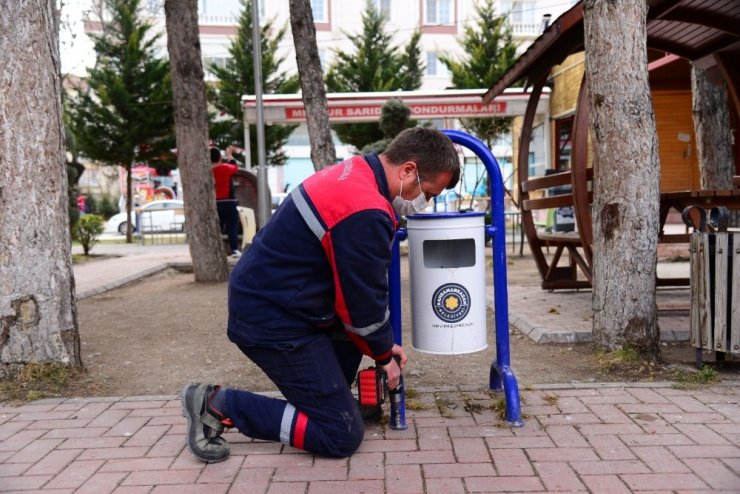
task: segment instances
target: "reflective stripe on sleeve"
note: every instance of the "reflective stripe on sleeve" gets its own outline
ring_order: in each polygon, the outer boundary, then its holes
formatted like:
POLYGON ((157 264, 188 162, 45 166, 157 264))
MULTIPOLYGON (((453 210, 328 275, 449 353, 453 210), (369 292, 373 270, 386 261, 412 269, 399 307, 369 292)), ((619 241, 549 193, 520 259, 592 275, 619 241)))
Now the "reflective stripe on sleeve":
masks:
POLYGON ((326 233, 326 232, 318 218, 315 215, 301 192, 300 187, 296 187, 291 193, 291 195, 298 211, 310 229, 318 239, 320 242, 326 233))
POLYGON ((358 328, 352 326, 344 323, 344 328, 350 332, 358 335, 364 337, 372 333, 387 323, 389 319, 389 311, 387 308, 385 313, 384 318, 381 322, 375 323, 364 327, 358 328))

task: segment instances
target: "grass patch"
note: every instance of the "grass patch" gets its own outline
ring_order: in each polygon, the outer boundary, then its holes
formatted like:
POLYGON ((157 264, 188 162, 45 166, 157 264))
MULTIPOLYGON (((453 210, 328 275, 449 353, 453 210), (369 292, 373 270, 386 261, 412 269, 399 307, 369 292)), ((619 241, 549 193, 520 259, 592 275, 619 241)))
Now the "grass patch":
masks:
POLYGON ((621 348, 610 352, 599 352, 595 355, 598 368, 601 373, 609 373, 617 371, 632 370, 644 370, 639 368, 653 363, 645 360, 636 349, 628 345, 626 345, 621 348))
POLYGON ((435 404, 441 416, 445 418, 452 418, 453 414, 450 407, 450 403, 443 399, 439 397, 435 396, 435 404))
POLYGON ((26 365, 22 371, 14 378, 0 382, 0 401, 30 401, 48 397, 58 396, 68 383, 72 376, 74 371, 65 364, 57 363, 32 363, 26 365))
POLYGON ((418 393, 417 392, 414 388, 407 387, 406 389, 405 387, 405 397, 408 399, 412 399, 416 398, 418 393))
POLYGON ((704 386, 713 384, 719 381, 719 373, 712 367, 705 364, 699 371, 691 371, 684 369, 675 369, 672 374, 672 379, 677 381, 671 386, 676 389, 695 389, 704 386))
POLYGON ((412 399, 407 399, 405 402, 405 406, 407 410, 414 411, 418 411, 427 409, 426 408, 426 407, 420 400, 411 398, 412 399))
POLYGON ((547 394, 543 396, 543 401, 544 401, 549 405, 553 406, 557 406, 559 400, 559 396, 547 394))

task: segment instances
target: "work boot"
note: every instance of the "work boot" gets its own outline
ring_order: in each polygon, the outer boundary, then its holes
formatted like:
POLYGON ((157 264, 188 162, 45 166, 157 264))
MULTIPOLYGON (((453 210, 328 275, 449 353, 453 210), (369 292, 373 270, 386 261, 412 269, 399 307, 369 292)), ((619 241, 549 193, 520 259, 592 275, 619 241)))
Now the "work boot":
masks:
POLYGON ((198 458, 208 463, 216 463, 224 460, 230 455, 230 448, 228 442, 220 436, 226 427, 233 427, 233 423, 209 403, 220 387, 207 384, 188 384, 183 389, 181 394, 183 411, 183 416, 188 419, 187 444, 192 453, 198 458))

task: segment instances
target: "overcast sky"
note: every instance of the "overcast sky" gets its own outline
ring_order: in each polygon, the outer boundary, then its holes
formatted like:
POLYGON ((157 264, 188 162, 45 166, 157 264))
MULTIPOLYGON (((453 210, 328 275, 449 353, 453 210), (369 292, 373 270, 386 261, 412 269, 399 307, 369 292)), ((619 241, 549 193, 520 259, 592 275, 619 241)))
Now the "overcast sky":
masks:
POLYGON ((60 42, 61 68, 62 74, 70 73, 81 76, 85 75, 87 67, 92 66, 95 59, 92 41, 85 35, 83 21, 84 9, 89 8, 90 2, 85 0, 62 0, 61 22, 60 29, 60 42))

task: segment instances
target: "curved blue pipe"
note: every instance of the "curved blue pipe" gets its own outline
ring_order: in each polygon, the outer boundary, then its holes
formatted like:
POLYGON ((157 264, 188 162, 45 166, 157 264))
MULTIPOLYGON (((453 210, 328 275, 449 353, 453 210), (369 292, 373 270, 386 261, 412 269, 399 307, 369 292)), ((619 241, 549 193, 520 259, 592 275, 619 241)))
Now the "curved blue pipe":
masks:
POLYGON ((505 236, 504 195, 503 179, 499 165, 488 147, 480 140, 464 132, 453 130, 442 130, 454 143, 467 147, 475 153, 486 167, 491 185, 491 226, 486 229, 486 233, 492 236, 495 323, 496 341, 496 358, 491 365, 489 380, 490 390, 505 391, 506 421, 514 426, 523 426, 521 414, 518 384, 513 370, 510 365, 509 326, 505 236))

